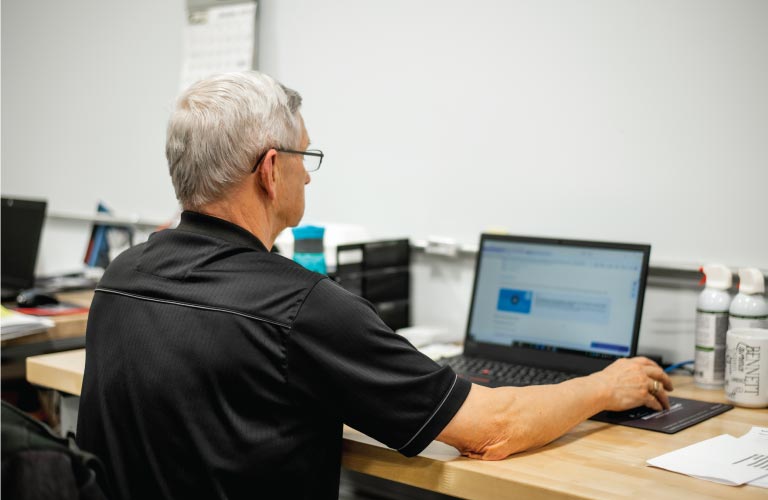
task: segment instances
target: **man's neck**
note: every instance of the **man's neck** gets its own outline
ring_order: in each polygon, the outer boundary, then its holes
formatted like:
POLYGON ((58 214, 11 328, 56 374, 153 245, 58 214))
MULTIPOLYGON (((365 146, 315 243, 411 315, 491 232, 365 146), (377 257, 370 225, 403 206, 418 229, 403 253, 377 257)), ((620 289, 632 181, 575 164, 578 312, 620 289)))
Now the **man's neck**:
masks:
POLYGON ((266 207, 258 206, 254 203, 234 203, 231 201, 223 201, 221 202, 213 202, 197 209, 198 212, 215 217, 226 220, 243 228, 251 233, 259 239, 265 246, 270 251, 277 236, 286 226, 279 226, 273 218, 269 216, 266 207))

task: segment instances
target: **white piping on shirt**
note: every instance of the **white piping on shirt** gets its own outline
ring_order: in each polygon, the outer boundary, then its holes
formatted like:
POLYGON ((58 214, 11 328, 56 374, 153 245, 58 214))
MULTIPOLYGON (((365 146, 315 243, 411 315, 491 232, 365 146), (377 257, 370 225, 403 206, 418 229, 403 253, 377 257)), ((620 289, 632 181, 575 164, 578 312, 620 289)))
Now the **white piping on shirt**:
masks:
POLYGON ((96 288, 94 291, 121 295, 137 299, 180 306, 212 311, 221 312, 236 315, 254 320, 271 324, 285 328, 290 328, 290 325, 276 321, 229 309, 222 308, 198 304, 183 302, 165 299, 161 299, 105 288, 96 288))
POLYGON ((431 421, 439 411, 442 407, 452 392, 455 386, 458 379, 458 375, 456 375, 452 385, 438 406, 430 416, 408 442, 407 442, 395 451, 400 451, 410 445, 414 440, 424 429, 431 421))

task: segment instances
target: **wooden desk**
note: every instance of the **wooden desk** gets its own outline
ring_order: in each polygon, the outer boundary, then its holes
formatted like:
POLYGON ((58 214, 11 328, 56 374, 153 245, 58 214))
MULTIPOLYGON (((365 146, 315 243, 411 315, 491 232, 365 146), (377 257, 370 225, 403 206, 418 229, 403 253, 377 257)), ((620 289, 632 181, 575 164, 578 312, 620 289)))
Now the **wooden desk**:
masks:
MULTIPOLYGON (((47 341, 84 336, 87 323, 88 313, 79 313, 70 315, 56 316, 52 317, 55 323, 54 327, 44 332, 2 341, 1 345, 3 348, 11 346, 39 343, 47 341)), ((71 292, 66 292, 55 295, 61 302, 69 302, 84 307, 90 307, 94 293, 91 289, 87 291, 71 292)))
MULTIPOLYGON (((697 479, 647 466, 645 460, 724 433, 741 436, 753 426, 768 426, 768 409, 735 409, 672 435, 589 421, 584 422, 556 441, 538 450, 516 455, 501 461, 491 462, 460 458, 447 462, 418 457, 408 459, 393 451, 349 440, 344 440, 342 464, 348 469, 446 494, 473 499, 564 499, 587 498, 608 499, 623 498, 642 499, 647 498, 676 500, 698 498, 767 499, 768 490, 752 486, 732 487, 697 479)), ((85 358, 84 349, 27 358, 27 378, 32 383, 79 395, 82 381, 85 358)), ((691 377, 674 376, 675 396, 726 403, 722 391, 708 391, 695 387, 691 377)))
POLYGON ((79 396, 81 392, 85 363, 85 349, 78 349, 63 352, 34 356, 26 358, 26 375, 27 381, 33 384, 48 388, 55 389, 68 394, 79 396))
MULTIPOLYGON (((2 341, 2 380, 24 379, 25 375, 24 361, 27 357, 46 353, 70 350, 84 347, 88 313, 79 313, 70 315, 52 316, 55 326, 43 332, 35 334, 2 341)), ((94 291, 65 292, 56 295, 62 302, 68 302, 85 307, 89 307, 93 298, 94 291)))
MULTIPOLYGON (((586 498, 608 499, 625 498, 683 499, 700 498, 768 499, 768 490, 752 486, 730 487, 647 466, 645 460, 724 433, 741 436, 754 426, 768 426, 768 409, 735 409, 672 435, 590 421, 580 424, 563 437, 538 450, 516 455, 498 462, 485 462, 461 458, 447 463, 420 458, 407 459, 394 452, 346 440, 343 449, 343 465, 349 469, 431 490, 462 497, 480 499, 563 499, 586 498)), ((675 396, 717 402, 727 402, 722 392, 696 388, 690 376, 674 376, 675 396)))

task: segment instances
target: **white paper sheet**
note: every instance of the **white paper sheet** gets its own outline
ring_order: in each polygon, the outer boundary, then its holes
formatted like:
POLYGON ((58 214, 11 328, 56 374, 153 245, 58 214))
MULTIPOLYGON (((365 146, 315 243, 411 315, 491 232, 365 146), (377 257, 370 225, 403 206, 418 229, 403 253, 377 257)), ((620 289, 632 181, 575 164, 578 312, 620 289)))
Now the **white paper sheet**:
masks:
MULTIPOLYGON (((764 446, 768 445, 768 427, 761 427, 753 426, 749 432, 737 439, 753 443, 759 446, 764 446)), ((748 484, 764 488, 768 488, 768 474, 762 478, 749 482, 748 484)))
POLYGON ((746 434, 737 439, 747 441, 760 445, 761 444, 768 445, 768 427, 763 427, 753 426, 751 430, 746 434))
POLYGON ((4 340, 16 338, 42 332, 55 326, 54 321, 49 318, 29 315, 10 310, 4 307, 0 307, 0 337, 4 340))
POLYGON ((734 486, 749 483, 760 487, 764 479, 768 479, 768 440, 756 438, 750 438, 744 439, 746 435, 739 439, 726 434, 718 436, 672 452, 651 459, 646 462, 653 466, 711 481, 734 486))
POLYGON ((252 68, 255 45, 255 17, 257 5, 255 1, 236 4, 213 7, 206 10, 191 12, 184 33, 184 56, 180 86, 180 90, 184 90, 196 81, 216 73, 247 70, 252 68))
MULTIPOLYGON (((434 441, 424 449, 418 456, 424 457, 445 462, 453 460, 460 456, 460 453, 453 447, 437 441, 434 441)), ((343 438, 384 448, 388 448, 386 445, 352 428, 344 427, 343 438)))

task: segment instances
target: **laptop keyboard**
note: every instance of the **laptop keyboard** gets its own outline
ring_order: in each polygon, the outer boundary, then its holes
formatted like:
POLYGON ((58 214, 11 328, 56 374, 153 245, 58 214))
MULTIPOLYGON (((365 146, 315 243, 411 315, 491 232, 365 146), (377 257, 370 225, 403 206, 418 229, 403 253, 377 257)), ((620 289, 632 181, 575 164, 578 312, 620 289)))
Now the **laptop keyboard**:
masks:
POLYGON ((554 384, 576 377, 578 375, 559 371, 483 359, 459 356, 439 360, 440 364, 449 366, 461 377, 478 384, 494 387, 501 386, 520 386, 554 384))

